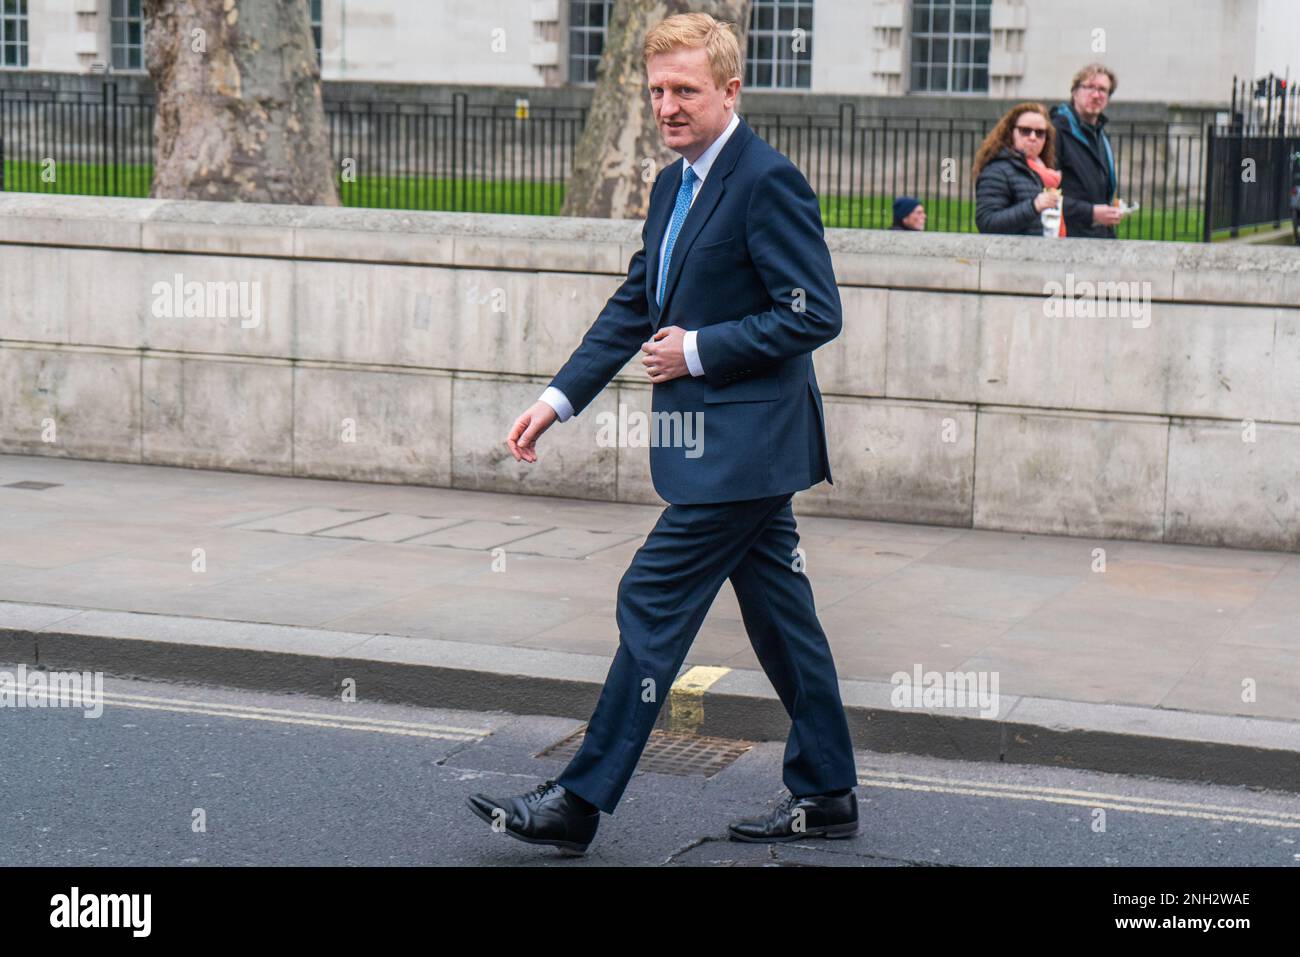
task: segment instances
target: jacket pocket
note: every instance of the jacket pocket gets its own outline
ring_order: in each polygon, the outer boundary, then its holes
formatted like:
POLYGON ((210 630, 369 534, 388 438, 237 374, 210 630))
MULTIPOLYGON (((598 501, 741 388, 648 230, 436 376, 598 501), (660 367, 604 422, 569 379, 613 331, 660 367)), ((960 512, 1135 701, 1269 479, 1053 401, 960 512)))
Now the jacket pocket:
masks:
POLYGON ((715 404, 735 402, 752 402, 777 400, 780 396, 780 386, 779 379, 772 377, 764 377, 739 380, 720 387, 711 388, 703 397, 704 404, 715 404))
POLYGON ((688 254, 688 258, 697 257, 706 257, 729 251, 735 246, 735 240, 731 235, 722 240, 713 242, 703 245, 694 245, 688 254))

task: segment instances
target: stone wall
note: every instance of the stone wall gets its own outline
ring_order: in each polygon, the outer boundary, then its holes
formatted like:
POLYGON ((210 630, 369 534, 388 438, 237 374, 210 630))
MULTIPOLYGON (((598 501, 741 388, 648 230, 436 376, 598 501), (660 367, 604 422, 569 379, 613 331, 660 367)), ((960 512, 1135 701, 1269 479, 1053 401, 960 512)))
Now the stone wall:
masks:
MULTIPOLYGON (((0 452, 655 503, 646 448, 603 447, 598 438, 599 413, 649 409, 649 389, 634 359, 584 414, 547 432, 534 467, 514 462, 503 442, 512 420, 538 396, 619 284, 640 241, 640 222, 3 194, 0 198, 0 452), (195 287, 203 293, 186 319, 186 297, 195 287)), ((801 513, 1076 535, 1300 551, 1300 258, 1293 249, 830 230, 828 236, 844 307, 844 333, 815 353, 837 481, 799 494, 801 513)))

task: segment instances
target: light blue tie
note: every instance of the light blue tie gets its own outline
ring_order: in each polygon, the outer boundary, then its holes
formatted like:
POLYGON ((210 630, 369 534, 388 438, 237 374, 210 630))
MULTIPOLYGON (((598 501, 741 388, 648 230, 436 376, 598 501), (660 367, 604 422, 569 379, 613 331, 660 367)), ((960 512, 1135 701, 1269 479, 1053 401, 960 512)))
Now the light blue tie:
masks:
POLYGON ((657 301, 661 304, 667 279, 671 256, 677 236, 690 208, 693 195, 693 186, 696 179, 696 174, 692 167, 687 165, 684 170, 682 181, 677 197, 669 229, 668 238, 661 270, 657 301))

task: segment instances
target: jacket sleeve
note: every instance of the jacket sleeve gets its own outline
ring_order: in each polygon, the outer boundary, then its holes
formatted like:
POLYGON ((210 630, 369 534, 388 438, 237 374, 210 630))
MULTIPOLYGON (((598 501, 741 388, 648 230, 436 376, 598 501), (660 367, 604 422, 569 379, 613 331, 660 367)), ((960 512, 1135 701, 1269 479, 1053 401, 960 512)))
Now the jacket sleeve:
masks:
POLYGON ((1034 208, 1034 198, 1015 202, 1013 186, 1003 169, 991 164, 982 170, 977 180, 976 195, 976 224, 980 233, 1012 234, 1024 232, 1031 224, 1039 219, 1039 214, 1034 208))
POLYGON ((770 309, 737 319, 711 324, 700 329, 695 342, 708 384, 719 386, 757 366, 767 365, 811 351, 835 338, 842 329, 842 307, 816 196, 796 166, 785 162, 760 179, 754 186, 746 214, 746 244, 772 304, 770 309))
POLYGON ((550 383, 550 387, 558 389, 569 402, 576 416, 593 400, 651 336, 653 332, 646 294, 646 241, 648 226, 648 216, 642 231, 642 248, 631 258, 626 279, 608 301, 573 353, 550 383))
POLYGON ((1064 207, 1063 212, 1067 221, 1083 222, 1090 228, 1094 225, 1093 218, 1093 211, 1094 203, 1066 194, 1064 198, 1064 207))

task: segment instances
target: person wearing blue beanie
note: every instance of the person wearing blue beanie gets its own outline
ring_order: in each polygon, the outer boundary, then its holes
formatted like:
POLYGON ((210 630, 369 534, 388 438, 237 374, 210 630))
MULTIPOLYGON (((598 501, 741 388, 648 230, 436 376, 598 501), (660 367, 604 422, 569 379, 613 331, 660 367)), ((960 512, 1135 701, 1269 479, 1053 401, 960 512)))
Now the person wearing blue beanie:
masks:
POLYGON ((893 206, 893 221, 892 230, 907 230, 924 231, 926 222, 926 212, 919 199, 908 196, 902 196, 895 199, 893 206))

